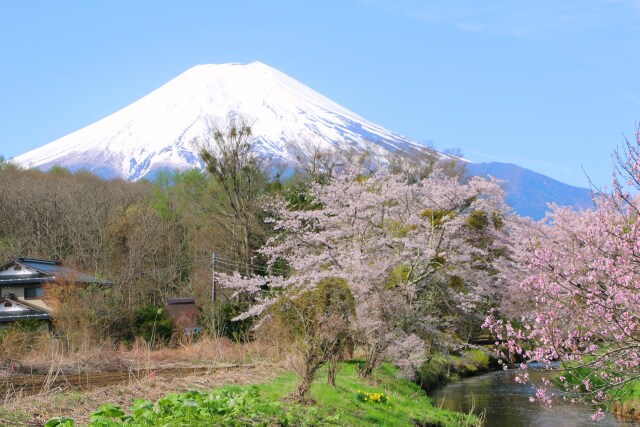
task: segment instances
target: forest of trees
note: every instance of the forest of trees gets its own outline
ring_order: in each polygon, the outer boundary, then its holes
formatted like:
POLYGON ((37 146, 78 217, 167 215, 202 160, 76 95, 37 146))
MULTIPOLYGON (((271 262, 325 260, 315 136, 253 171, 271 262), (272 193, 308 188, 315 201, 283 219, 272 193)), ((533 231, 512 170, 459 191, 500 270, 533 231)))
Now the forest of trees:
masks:
MULTIPOLYGON (((221 313, 211 307, 211 253, 216 252, 219 260, 217 270, 246 266, 244 242, 236 237, 242 232, 233 220, 233 211, 224 191, 215 179, 198 171, 161 175, 153 182, 107 181, 86 172, 71 173, 63 168, 54 168, 47 172, 20 169, 8 163, 0 165, 0 259, 7 262, 19 256, 61 260, 65 265, 113 281, 113 286, 98 289, 86 288, 75 294, 67 304, 97 312, 83 314, 88 319, 94 319, 91 335, 130 340, 137 311, 147 307, 163 307, 170 297, 195 297, 202 309, 204 322, 216 329, 216 317, 221 313), (100 303, 83 304, 88 301, 100 303)), ((59 316, 56 328, 65 329, 59 316)), ((69 318, 71 330, 77 322, 69 318)))

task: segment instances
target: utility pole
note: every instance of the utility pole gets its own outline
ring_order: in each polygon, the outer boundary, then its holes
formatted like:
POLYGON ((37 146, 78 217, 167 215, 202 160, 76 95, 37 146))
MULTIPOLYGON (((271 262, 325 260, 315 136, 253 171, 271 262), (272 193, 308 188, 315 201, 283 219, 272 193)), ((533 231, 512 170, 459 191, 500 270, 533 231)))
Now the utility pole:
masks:
POLYGON ((216 290, 215 283, 216 285, 215 268, 215 259, 216 257, 215 252, 212 252, 212 282, 211 299, 212 303, 215 303, 216 297, 216 290))

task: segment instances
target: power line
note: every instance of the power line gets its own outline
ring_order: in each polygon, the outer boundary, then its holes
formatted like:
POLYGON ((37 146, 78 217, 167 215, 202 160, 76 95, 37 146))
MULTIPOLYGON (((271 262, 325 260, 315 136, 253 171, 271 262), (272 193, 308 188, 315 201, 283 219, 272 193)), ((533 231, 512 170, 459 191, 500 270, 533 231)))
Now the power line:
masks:
POLYGON ((268 273, 279 273, 285 275, 291 272, 283 269, 269 267, 265 267, 265 266, 252 263, 241 262, 236 260, 233 260, 216 255, 216 261, 224 264, 229 267, 234 267, 239 270, 240 266, 249 267, 253 270, 256 270, 268 273))

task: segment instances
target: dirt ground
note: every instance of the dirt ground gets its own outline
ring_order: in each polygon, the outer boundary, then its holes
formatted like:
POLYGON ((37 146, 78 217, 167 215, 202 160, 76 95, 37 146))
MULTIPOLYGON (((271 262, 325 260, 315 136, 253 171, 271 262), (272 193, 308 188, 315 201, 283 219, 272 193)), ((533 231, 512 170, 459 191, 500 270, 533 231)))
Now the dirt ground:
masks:
POLYGON ((23 396, 20 392, 6 393, 4 402, 0 407, 0 426, 41 426, 53 417, 63 415, 73 418, 77 424, 83 425, 88 422, 90 414, 106 403, 114 403, 128 409, 134 399, 146 399, 154 401, 170 393, 194 389, 204 390, 230 384, 248 384, 265 382, 282 373, 283 369, 272 364, 257 364, 250 366, 244 366, 221 369, 196 370, 188 374, 184 369, 151 371, 145 375, 131 376, 124 383, 94 388, 82 391, 74 390, 63 391, 58 387, 29 396, 23 396))

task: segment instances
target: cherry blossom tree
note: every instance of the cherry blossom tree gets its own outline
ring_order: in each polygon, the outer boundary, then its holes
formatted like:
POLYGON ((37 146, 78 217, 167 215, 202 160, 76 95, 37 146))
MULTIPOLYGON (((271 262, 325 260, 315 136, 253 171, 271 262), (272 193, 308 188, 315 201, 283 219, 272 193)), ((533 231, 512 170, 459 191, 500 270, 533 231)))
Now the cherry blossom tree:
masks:
POLYGON ((508 274, 496 267, 508 243, 504 202, 498 183, 475 177, 465 183, 436 171, 418 182, 409 183, 402 177, 382 168, 371 174, 363 174, 360 168, 347 168, 325 184, 311 184, 306 195, 272 200, 267 209, 273 213, 270 221, 277 233, 261 251, 275 271, 287 266, 288 274, 244 277, 237 273, 223 278, 224 284, 240 293, 251 293, 257 302, 243 317, 260 314, 282 295, 291 295, 301 290, 312 289, 322 280, 338 277, 346 281, 356 301, 355 338, 366 349, 366 363, 361 373, 366 376, 386 356, 412 376, 426 355, 427 349, 438 347, 449 331, 458 327, 462 317, 476 316, 501 293, 508 274))
MULTIPOLYGON (((522 227, 519 239, 518 257, 531 271, 520 285, 520 295, 526 295, 530 304, 515 322, 509 322, 494 311, 485 322, 506 345, 508 352, 529 361, 551 362, 560 361, 565 372, 558 381, 567 389, 573 392, 572 400, 599 405, 593 419, 604 418, 604 408, 621 398, 640 377, 640 225, 638 221, 640 210, 640 197, 632 195, 640 189, 640 134, 636 134, 636 143, 627 143, 624 151, 616 153, 617 164, 612 193, 595 195, 595 209, 581 212, 555 207, 544 221, 522 227)), ((536 396, 531 398, 551 405, 549 379, 536 386, 536 396)), ((520 381, 528 381, 527 374, 519 376, 520 381)))

